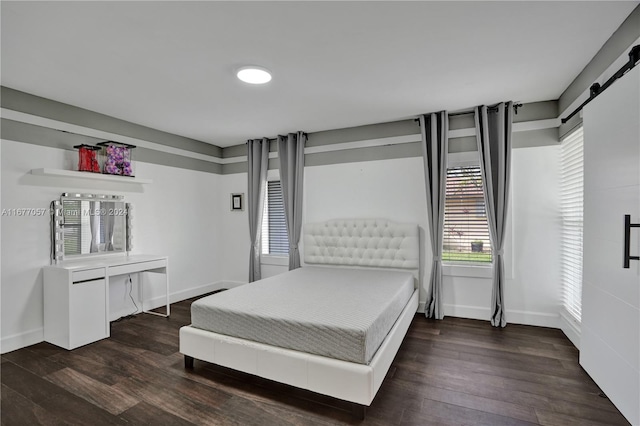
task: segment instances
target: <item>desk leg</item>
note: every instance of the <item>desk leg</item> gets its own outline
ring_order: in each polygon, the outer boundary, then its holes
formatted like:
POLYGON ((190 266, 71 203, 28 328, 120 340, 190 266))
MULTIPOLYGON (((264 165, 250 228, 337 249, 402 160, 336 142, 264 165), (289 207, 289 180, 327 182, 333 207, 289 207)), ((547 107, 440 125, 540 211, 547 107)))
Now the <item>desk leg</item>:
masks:
MULTIPOLYGON (((145 313, 163 317, 170 317, 170 309, 169 286, 169 273, 168 266, 164 268, 165 281, 166 293, 165 295, 166 299, 166 314, 150 311, 144 310, 144 300, 142 297, 142 312, 145 313)), ((143 294, 142 290, 143 286, 142 277, 140 277, 140 281, 139 283, 141 291, 141 294, 143 294)))
POLYGON ((110 282, 108 270, 108 266, 104 268, 105 290, 105 313, 106 317, 105 326, 106 328, 105 333, 107 338, 110 337, 111 322, 110 321, 110 282))

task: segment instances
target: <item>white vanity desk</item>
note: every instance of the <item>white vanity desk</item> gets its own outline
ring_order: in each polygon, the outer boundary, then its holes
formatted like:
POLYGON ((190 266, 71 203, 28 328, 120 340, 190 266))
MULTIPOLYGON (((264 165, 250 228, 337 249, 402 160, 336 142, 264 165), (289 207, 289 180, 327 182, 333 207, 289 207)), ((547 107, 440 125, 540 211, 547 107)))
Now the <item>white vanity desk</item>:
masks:
MULTIPOLYGON (((159 273, 165 275, 166 291, 166 314, 147 311, 143 308, 142 312, 169 317, 170 312, 169 297, 168 259, 164 256, 146 255, 108 255, 89 259, 69 260, 60 262, 54 265, 44 267, 44 340, 48 342, 70 350, 110 336, 109 309, 109 279, 112 277, 145 272, 159 273)), ((144 304, 142 274, 139 283, 141 298, 144 304)))

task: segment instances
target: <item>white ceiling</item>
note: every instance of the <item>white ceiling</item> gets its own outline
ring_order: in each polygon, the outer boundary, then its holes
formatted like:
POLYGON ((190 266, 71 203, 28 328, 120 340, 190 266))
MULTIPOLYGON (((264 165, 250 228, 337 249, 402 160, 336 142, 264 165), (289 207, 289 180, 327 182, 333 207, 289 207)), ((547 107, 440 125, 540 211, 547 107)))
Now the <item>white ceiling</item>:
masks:
POLYGON ((247 139, 300 130, 309 132, 404 119, 422 113, 444 109, 453 110, 506 100, 527 102, 557 99, 635 7, 639 1, 469 2, 20 2, 1 1, 1 85, 162 130, 222 146, 236 145, 247 139), (258 64, 273 71, 272 83, 257 88, 235 80, 235 69, 247 64, 258 64))

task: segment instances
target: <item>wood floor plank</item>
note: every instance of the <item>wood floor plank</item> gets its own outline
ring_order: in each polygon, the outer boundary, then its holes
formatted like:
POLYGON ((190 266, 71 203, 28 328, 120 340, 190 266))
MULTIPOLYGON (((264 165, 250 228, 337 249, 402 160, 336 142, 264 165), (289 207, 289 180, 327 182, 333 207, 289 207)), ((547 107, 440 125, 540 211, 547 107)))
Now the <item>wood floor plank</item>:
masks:
POLYGON ((537 422, 537 418, 532 408, 527 406, 511 403, 496 399, 477 396, 467 393, 432 387, 427 387, 421 392, 425 399, 446 403, 489 413, 533 423, 537 422))
POLYGON ((39 406, 27 398, 11 389, 3 384, 1 391, 0 418, 2 425, 11 426, 26 426, 24 425, 34 426, 38 425, 47 426, 67 425, 70 424, 63 419, 54 416, 45 409, 39 406))
POLYGON ((424 339, 431 342, 433 347, 457 351, 463 356, 467 358, 477 357, 488 357, 499 362, 503 360, 528 360, 528 364, 533 364, 532 367, 542 367, 546 364, 551 368, 561 370, 563 366, 561 361, 566 360, 575 361, 577 356, 573 353, 566 353, 560 350, 555 352, 550 350, 546 351, 547 356, 541 356, 542 350, 538 349, 526 348, 522 346, 518 346, 517 342, 491 343, 484 341, 480 341, 474 342, 469 335, 457 337, 452 337, 444 333, 439 335, 424 335, 424 339))
POLYGON ((627 425, 628 423, 624 417, 616 410, 606 410, 583 403, 578 403, 570 402, 560 399, 551 400, 550 408, 557 413, 567 415, 573 418, 583 419, 607 424, 618 425, 627 425))
POLYGON ((158 341, 152 338, 142 339, 140 335, 129 329, 126 330, 119 327, 114 327, 112 330, 110 339, 135 347, 158 353, 162 355, 168 355, 175 352, 175 346, 158 341))
POLYGON ((374 418, 382 421, 389 425, 400 425, 404 414, 408 410, 414 410, 419 411, 422 406, 423 396, 419 393, 419 389, 413 386, 405 386, 404 388, 398 385, 398 381, 394 380, 389 380, 384 383, 370 407, 367 410, 368 418, 374 418))
POLYGON ((574 380, 586 381, 588 379, 582 376, 577 377, 574 372, 568 370, 556 360, 551 360, 543 357, 536 360, 527 355, 523 355, 522 359, 501 358, 497 358, 490 355, 485 355, 465 353, 460 353, 460 360, 507 368, 510 369, 535 373, 563 377, 574 380))
MULTIPOLYGON (((616 424, 614 423, 594 421, 555 412, 550 410, 536 409, 536 412, 539 424, 546 426, 598 426, 616 424)), ((629 425, 628 422, 623 424, 629 425)))
POLYGON ((485 426, 529 426, 538 423, 532 423, 521 420, 458 406, 428 399, 425 399, 420 411, 410 410, 406 410, 401 421, 401 425, 418 425, 425 424, 430 418, 446 424, 453 425, 485 426))
POLYGON ((546 396, 552 400, 556 400, 565 401, 572 404, 583 404, 591 406, 601 410, 619 412, 611 402, 598 396, 599 391, 585 388, 581 385, 575 386, 569 386, 562 384, 553 384, 535 383, 531 381, 503 378, 503 389, 507 392, 519 391, 546 396))
POLYGON ((103 364, 85 356, 80 355, 75 351, 66 352, 68 353, 55 355, 49 358, 62 366, 69 368, 110 386, 128 378, 131 376, 120 370, 103 364))
POLYGON ((37 404, 49 398, 60 390, 57 386, 19 366, 10 362, 2 365, 2 369, 0 377, 2 384, 22 395, 31 401, 37 404))
POLYGON ((54 418, 60 418, 72 424, 85 424, 89 418, 94 426, 101 425, 122 424, 117 418, 99 407, 36 375, 12 363, 4 363, 1 378, 4 385, 51 413, 54 418))
POLYGON ((179 417, 161 408, 147 403, 143 401, 139 403, 122 413, 120 417, 132 425, 155 425, 160 424, 164 426, 194 426, 195 424, 179 417))
POLYGON ((105 384, 72 369, 65 368, 45 376, 45 379, 88 401, 112 414, 117 415, 137 404, 140 400, 114 387, 105 384))
POLYGON ((11 352, 4 355, 4 359, 22 367, 23 368, 39 376, 44 376, 64 368, 64 365, 59 364, 48 357, 43 357, 36 353, 25 348, 20 350, 11 352))
MULTIPOLYGON (((130 393, 146 403, 170 412, 179 417, 193 423, 200 425, 214 425, 219 424, 222 417, 217 407, 224 402, 218 398, 212 398, 204 402, 191 399, 192 396, 197 395, 197 391, 203 387, 198 388, 194 386, 190 389, 190 395, 185 395, 172 387, 164 387, 135 378, 132 378, 125 382, 122 382, 114 387, 130 393)), ((203 398, 207 395, 203 395, 199 398, 203 398)), ((225 400, 231 397, 226 396, 225 400)), ((194 385, 198 383, 190 382, 194 385)))
MULTIPOLYGON (((296 411, 288 410, 285 406, 274 404, 266 404, 260 403, 240 397, 234 396, 226 402, 220 409, 221 417, 219 421, 221 425, 266 426, 270 425, 279 426, 292 426, 302 424, 313 426, 328 426, 336 423, 328 419, 323 419, 315 415, 307 416, 296 411)), ((346 412, 342 419, 348 419, 346 412)))
MULTIPOLYGON (((482 382, 465 377, 454 377, 450 376, 444 377, 440 375, 417 373, 406 370, 401 370, 394 377, 396 382, 402 385, 406 382, 415 386, 421 389, 425 387, 436 388, 451 391, 462 392, 481 397, 516 404, 521 406, 534 407, 548 407, 552 401, 546 396, 514 390, 510 392, 504 392, 504 387, 492 385, 484 381, 482 382)), ((420 394, 426 394, 421 390, 420 394)))
MULTIPOLYGON (((597 390, 597 386, 587 377, 577 377, 572 373, 565 370, 552 370, 546 371, 539 367, 527 368, 523 362, 521 369, 516 365, 510 364, 505 366, 493 361, 483 362, 484 360, 478 357, 462 360, 456 360, 455 367, 461 369, 476 373, 481 373, 490 376, 495 376, 507 379, 516 379, 538 383, 542 385, 574 386, 583 387, 591 391, 597 390)), ((421 363, 448 366, 452 366, 448 360, 437 357, 418 354, 415 360, 421 363)))
POLYGON ((42 402, 40 405, 55 417, 62 418, 70 424, 74 425, 85 426, 90 423, 93 426, 126 425, 125 421, 107 412, 85 400, 69 393, 59 392, 42 402))

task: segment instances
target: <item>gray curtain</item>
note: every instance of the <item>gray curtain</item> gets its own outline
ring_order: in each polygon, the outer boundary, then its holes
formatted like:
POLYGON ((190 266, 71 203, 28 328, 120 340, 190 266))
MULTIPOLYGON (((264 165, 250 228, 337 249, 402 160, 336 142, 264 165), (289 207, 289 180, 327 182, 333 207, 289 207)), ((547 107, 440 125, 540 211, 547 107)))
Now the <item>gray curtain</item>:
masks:
POLYGON ((97 203, 94 201, 90 201, 89 213, 91 238, 90 245, 90 253, 94 253, 98 252, 97 238, 99 233, 99 226, 100 222, 97 216, 96 207, 97 203))
POLYGON ((281 184, 283 193, 283 200, 289 247, 289 271, 300 267, 300 256, 298 246, 301 234, 302 218, 302 209, 304 166, 304 150, 307 137, 306 133, 300 132, 294 133, 290 133, 286 136, 278 136, 277 141, 281 184))
POLYGON ((104 222, 105 238, 105 251, 114 251, 113 240, 115 222, 115 218, 114 214, 115 204, 112 202, 102 202, 102 209, 106 210, 106 214, 101 216, 101 220, 105 221, 104 222))
POLYGON ((433 260, 427 298, 425 306, 425 316, 429 318, 442 319, 444 315, 442 307, 442 264, 441 259, 444 222, 445 191, 448 145, 448 116, 446 111, 419 116, 422 138, 422 146, 424 165, 426 192, 429 226, 433 256, 433 260))
POLYGON ((261 233, 268 166, 269 142, 267 138, 260 139, 248 140, 247 145, 248 169, 248 187, 247 204, 249 224, 250 239, 251 243, 249 265, 249 283, 261 279, 260 257, 261 253, 261 233))
POLYGON ((484 187, 484 194, 493 255, 493 281, 491 301, 491 324, 496 327, 502 327, 506 326, 504 302, 504 287, 505 283, 504 262, 504 244, 509 196, 513 107, 512 102, 498 104, 494 107, 480 106, 476 107, 475 118, 477 141, 484 187))

